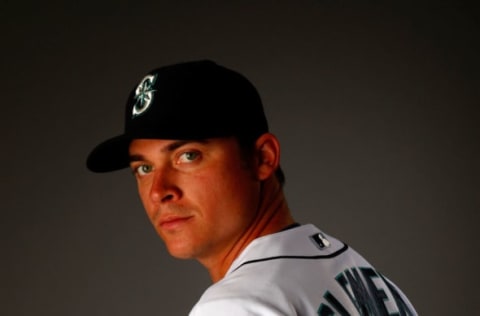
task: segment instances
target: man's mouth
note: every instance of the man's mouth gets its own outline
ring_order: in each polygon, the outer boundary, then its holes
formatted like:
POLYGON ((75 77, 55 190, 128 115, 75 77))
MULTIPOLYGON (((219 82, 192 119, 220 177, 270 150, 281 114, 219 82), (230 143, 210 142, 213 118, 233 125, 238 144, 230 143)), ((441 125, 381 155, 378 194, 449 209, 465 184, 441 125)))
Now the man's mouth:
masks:
POLYGON ((169 216, 160 220, 159 225, 162 229, 171 230, 177 229, 190 220, 194 216, 169 216))

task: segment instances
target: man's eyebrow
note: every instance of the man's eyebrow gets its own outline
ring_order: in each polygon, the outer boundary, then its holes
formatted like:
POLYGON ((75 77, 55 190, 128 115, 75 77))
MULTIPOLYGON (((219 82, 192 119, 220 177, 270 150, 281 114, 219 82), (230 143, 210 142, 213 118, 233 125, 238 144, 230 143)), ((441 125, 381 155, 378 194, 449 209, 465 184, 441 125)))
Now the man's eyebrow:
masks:
MULTIPOLYGON (((181 140, 173 142, 167 145, 160 150, 160 151, 165 153, 167 152, 171 152, 187 144, 194 143, 207 144, 209 141, 206 139, 202 139, 198 140, 181 140)), ((144 156, 140 154, 132 154, 134 155, 129 155, 129 160, 130 162, 141 161, 145 160, 144 156)))
POLYGON ((129 162, 143 161, 145 160, 143 156, 144 155, 140 155, 137 154, 133 155, 129 155, 129 162))
POLYGON ((182 140, 176 141, 167 145, 165 148, 162 148, 161 152, 170 152, 175 150, 187 144, 193 143, 197 143, 204 144, 208 143, 208 140, 204 139, 200 139, 202 140, 182 140))

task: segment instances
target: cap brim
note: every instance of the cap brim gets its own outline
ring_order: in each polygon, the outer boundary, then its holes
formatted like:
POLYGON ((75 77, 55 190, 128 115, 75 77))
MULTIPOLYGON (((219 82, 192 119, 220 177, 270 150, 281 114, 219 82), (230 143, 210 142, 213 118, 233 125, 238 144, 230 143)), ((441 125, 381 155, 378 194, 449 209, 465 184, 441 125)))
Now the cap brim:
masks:
POLYGON ((99 173, 120 170, 129 166, 129 155, 128 150, 131 139, 124 135, 120 135, 107 140, 100 144, 92 150, 87 159, 87 168, 91 171, 99 173))

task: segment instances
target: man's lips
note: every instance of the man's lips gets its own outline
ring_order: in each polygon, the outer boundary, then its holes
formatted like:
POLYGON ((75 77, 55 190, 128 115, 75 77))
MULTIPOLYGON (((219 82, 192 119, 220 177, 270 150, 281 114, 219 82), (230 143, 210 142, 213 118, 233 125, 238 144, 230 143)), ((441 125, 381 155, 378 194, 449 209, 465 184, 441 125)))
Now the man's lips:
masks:
POLYGON ((159 221, 159 225, 161 228, 169 230, 178 228, 185 223, 190 220, 193 216, 169 216, 164 218, 159 221))

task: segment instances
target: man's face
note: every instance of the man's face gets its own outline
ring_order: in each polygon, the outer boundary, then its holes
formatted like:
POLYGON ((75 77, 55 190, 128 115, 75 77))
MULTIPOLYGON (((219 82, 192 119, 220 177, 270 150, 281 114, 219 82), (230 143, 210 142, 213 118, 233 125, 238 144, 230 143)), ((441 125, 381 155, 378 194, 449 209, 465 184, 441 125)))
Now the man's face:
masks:
POLYGON ((217 138, 201 141, 151 140, 141 139, 132 141, 130 147, 131 167, 136 177, 140 196, 149 218, 157 232, 164 241, 172 256, 180 258, 191 258, 207 260, 231 248, 247 229, 255 217, 259 201, 260 185, 253 167, 248 167, 236 140, 232 138, 217 138))

